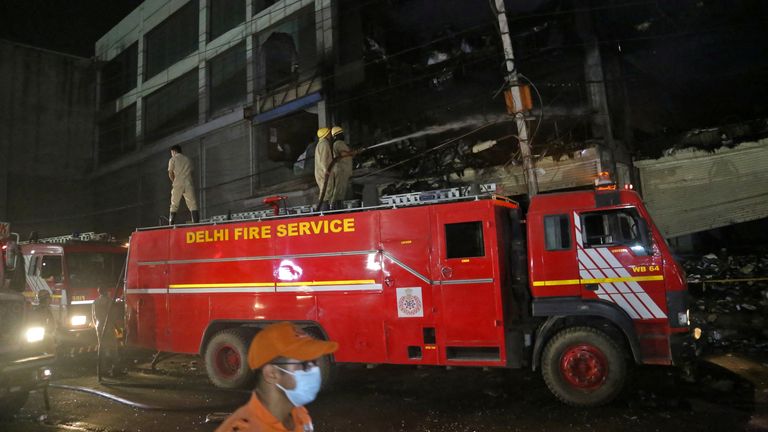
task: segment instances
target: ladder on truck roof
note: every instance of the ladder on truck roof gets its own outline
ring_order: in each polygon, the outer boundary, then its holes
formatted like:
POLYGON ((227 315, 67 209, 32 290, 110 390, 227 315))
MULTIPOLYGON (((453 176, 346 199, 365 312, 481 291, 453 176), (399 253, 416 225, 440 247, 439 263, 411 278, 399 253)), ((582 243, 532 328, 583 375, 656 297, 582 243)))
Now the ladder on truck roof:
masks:
POLYGON ((221 215, 217 215, 203 221, 203 223, 218 223, 230 221, 251 220, 259 220, 267 218, 295 215, 306 215, 369 209, 388 207, 397 207, 418 205, 430 203, 455 201, 491 195, 496 192, 496 183, 461 186, 450 188, 393 195, 386 195, 379 198, 380 205, 371 207, 354 206, 360 200, 352 200, 344 201, 345 209, 317 211, 310 205, 287 207, 280 207, 277 216, 273 209, 258 210, 221 215))
POLYGON ((93 241, 106 242, 115 241, 114 237, 107 233, 86 232, 84 233, 76 233, 69 235, 57 236, 38 239, 34 241, 26 241, 20 242, 20 244, 43 243, 52 244, 65 243, 75 241, 93 241))

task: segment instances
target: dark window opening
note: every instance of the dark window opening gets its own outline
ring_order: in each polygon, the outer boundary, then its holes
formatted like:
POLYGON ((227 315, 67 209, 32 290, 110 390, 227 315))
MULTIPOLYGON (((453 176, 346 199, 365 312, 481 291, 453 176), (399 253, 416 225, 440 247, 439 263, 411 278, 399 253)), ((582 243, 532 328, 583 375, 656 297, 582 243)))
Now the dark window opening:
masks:
POLYGON ((316 133, 318 125, 317 114, 306 111, 298 111, 292 114, 257 126, 255 130, 258 139, 261 144, 259 149, 258 168, 260 172, 268 173, 261 177, 262 185, 272 185, 302 177, 313 175, 314 171, 314 157, 316 146, 316 133))
POLYGON ((571 248, 571 241, 569 223, 567 215, 553 215, 544 217, 545 242, 546 250, 550 251, 557 250, 566 250, 571 248))
POLYGON ((198 68, 194 69, 166 85, 145 98, 144 119, 144 131, 146 140, 153 140, 196 124, 198 119, 198 68))
POLYGON ((99 163, 105 163, 113 160, 135 149, 136 137, 136 105, 134 104, 99 123, 98 128, 99 132, 98 151, 98 156, 99 163))
POLYGON ((268 8, 273 5, 277 1, 275 0, 254 0, 252 4, 252 11, 253 15, 257 15, 260 12, 268 8))
POLYGON ((40 272, 40 277, 46 281, 58 283, 63 281, 62 260, 62 256, 43 256, 40 272))
POLYGON ((245 42, 242 42, 213 58, 209 63, 210 112, 215 113, 221 110, 245 101, 247 93, 246 58, 245 42))
POLYGON ((446 255, 447 259, 458 258, 481 257, 484 256, 484 245, 482 224, 479 220, 474 222, 466 222, 450 224, 445 224, 446 246, 446 255))
POLYGON ((259 52, 259 58, 256 76, 258 88, 264 91, 270 91, 287 84, 294 83, 303 78, 307 78, 314 73, 317 65, 316 50, 314 12, 313 8, 306 8, 296 17, 277 25, 270 29, 259 34, 258 40, 259 52))
POLYGON ((605 211, 593 213, 582 214, 583 238, 585 247, 595 247, 620 245, 629 246, 636 255, 646 255, 650 249, 650 237, 646 231, 644 222, 634 208, 605 211))
POLYGON ((199 8, 197 0, 193 0, 182 7, 163 22, 151 30, 145 38, 145 51, 146 55, 144 67, 145 81, 197 50, 199 42, 199 8))
POLYGON ((101 70, 100 83, 100 102, 103 103, 116 99, 136 87, 137 81, 138 53, 138 43, 134 43, 111 60, 107 62, 101 70))
POLYGON ((208 40, 211 41, 245 21, 245 2, 241 0, 209 0, 209 29, 208 40))

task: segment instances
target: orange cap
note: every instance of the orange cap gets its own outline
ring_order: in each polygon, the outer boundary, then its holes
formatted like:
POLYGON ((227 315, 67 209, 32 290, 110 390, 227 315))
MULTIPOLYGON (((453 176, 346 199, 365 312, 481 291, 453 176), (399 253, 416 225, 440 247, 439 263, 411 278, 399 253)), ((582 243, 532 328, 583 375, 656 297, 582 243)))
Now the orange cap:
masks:
POLYGON ((304 361, 313 360, 336 351, 339 343, 331 341, 325 341, 313 338, 289 322, 280 322, 266 327, 257 333, 253 339, 248 352, 248 363, 251 369, 258 369, 278 357, 284 357, 304 361))

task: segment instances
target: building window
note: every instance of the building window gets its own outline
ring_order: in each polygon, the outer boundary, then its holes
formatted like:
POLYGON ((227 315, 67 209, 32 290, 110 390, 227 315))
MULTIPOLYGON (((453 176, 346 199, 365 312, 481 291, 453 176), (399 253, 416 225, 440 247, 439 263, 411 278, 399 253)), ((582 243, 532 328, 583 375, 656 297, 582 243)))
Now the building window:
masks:
POLYGON ((111 161, 122 155, 131 151, 135 148, 136 139, 136 105, 133 104, 103 121, 98 124, 99 133, 98 138, 99 163, 105 163, 111 161))
POLYGON ((314 8, 305 8, 294 17, 263 32, 259 33, 258 38, 259 60, 257 66, 257 84, 259 89, 267 91, 273 90, 279 87, 308 77, 315 73, 317 65, 316 40, 316 32, 314 18, 314 8))
POLYGON ((253 1, 252 5, 253 15, 257 15, 260 12, 268 8, 277 2, 275 1, 277 0, 253 0, 253 1))
POLYGON ((208 41, 213 40, 241 23, 245 20, 245 0, 209 0, 209 28, 208 41))
POLYGON ((314 157, 318 116, 311 109, 297 111, 282 117, 257 125, 254 130, 256 138, 259 142, 257 168, 259 172, 262 186, 269 186, 296 179, 309 177, 314 174, 314 157))
POLYGON ((480 257, 484 256, 484 245, 482 227, 482 221, 475 221, 471 222, 467 222, 448 224, 445 225, 446 248, 446 258, 450 259, 455 258, 459 258, 480 257))
POLYGON ((247 78, 246 73, 246 50, 245 43, 241 42, 233 47, 212 59, 209 63, 210 113, 215 113, 244 101, 246 100, 247 90, 246 82, 247 78))
POLYGON ((146 80, 154 76, 198 49, 199 27, 199 8, 197 0, 192 0, 160 24, 151 30, 145 37, 145 47, 146 57, 144 67, 144 75, 146 80))
POLYGON ((545 242, 546 250, 550 251, 557 250, 566 250, 571 248, 571 241, 568 216, 565 215, 544 216, 545 242))
POLYGON ((137 81, 138 53, 138 43, 134 43, 111 60, 107 62, 101 71, 100 82, 100 102, 102 103, 114 100, 136 87, 137 81))
POLYGON ((193 70, 178 78, 146 97, 144 101, 144 113, 143 117, 145 140, 153 140, 193 125, 197 124, 199 111, 198 106, 198 69, 194 68, 193 70))

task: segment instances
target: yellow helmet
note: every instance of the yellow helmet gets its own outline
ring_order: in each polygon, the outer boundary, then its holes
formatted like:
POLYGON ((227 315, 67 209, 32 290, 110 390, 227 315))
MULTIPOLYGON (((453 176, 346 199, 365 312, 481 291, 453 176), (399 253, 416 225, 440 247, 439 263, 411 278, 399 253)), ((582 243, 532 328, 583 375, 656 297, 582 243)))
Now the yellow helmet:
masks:
POLYGON ((334 126, 331 130, 332 136, 334 136, 334 137, 344 132, 342 128, 338 126, 334 126))
POLYGON ((321 139, 327 137, 331 132, 332 131, 328 128, 324 127, 317 130, 317 137, 321 139))

